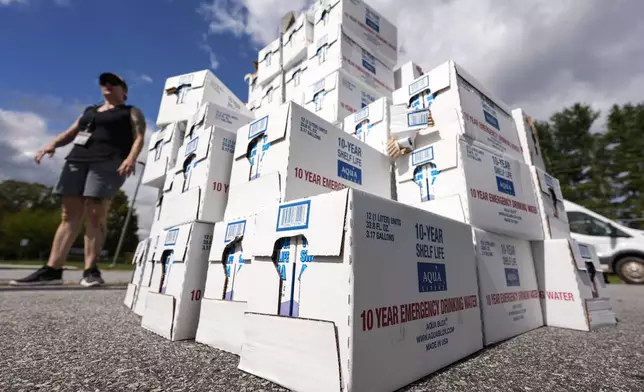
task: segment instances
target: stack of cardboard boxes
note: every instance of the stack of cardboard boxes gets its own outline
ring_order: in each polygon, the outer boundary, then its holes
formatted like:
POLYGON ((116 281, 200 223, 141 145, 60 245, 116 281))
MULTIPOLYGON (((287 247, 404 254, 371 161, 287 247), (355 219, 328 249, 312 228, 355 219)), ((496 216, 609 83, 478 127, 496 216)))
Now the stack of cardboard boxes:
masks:
POLYGON ((295 390, 394 390, 467 356, 483 347, 547 324, 585 330, 615 322, 603 289, 593 247, 571 241, 558 180, 545 173, 532 121, 519 109, 513 111, 452 60, 426 72, 411 61, 393 70, 397 60, 396 27, 361 0, 319 0, 301 15, 289 14, 282 21, 278 38, 260 51, 254 73, 247 75, 249 95, 246 107, 209 71, 168 78, 157 123, 161 130, 151 139, 143 182, 160 190, 151 236, 139 244, 135 257, 136 268, 124 302, 143 317, 141 326, 171 340, 190 339, 240 355, 240 369, 295 390))

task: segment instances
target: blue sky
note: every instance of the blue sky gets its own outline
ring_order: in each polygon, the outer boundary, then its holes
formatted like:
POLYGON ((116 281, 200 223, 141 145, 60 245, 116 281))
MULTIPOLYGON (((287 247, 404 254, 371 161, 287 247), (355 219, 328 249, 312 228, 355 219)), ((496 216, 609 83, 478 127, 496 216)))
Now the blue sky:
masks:
POLYGON ((252 61, 256 52, 247 35, 235 36, 229 32, 208 35, 208 21, 198 11, 199 1, 160 0, 156 1, 136 1, 114 0, 106 2, 71 0, 32 0, 28 3, 13 2, 4 6, 0 5, 0 50, 5 61, 0 61, 0 108, 12 110, 31 110, 49 117, 49 130, 53 132, 63 129, 73 120, 80 106, 90 104, 101 100, 96 80, 98 74, 104 71, 115 72, 126 78, 130 86, 130 103, 141 107, 150 124, 154 122, 165 79, 170 76, 211 67, 210 50, 215 54, 216 75, 244 101, 247 96, 247 88, 242 77, 252 69, 252 61), (72 106, 61 111, 52 117, 51 106, 57 103, 62 106, 72 106))

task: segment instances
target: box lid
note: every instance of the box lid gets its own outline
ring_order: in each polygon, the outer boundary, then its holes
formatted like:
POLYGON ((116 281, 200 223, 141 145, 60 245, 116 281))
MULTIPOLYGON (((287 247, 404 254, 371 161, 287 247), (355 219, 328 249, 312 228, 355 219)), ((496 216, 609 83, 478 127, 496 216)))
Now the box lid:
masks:
POLYGON ((193 224, 189 223, 174 227, 166 230, 162 246, 163 250, 172 250, 172 258, 173 262, 183 262, 185 259, 191 234, 193 229, 193 224))
POLYGON ((378 124, 387 120, 389 109, 389 102, 387 98, 383 97, 373 102, 365 107, 346 117, 345 118, 343 124, 343 129, 349 133, 355 133, 356 127, 365 120, 372 125, 378 124))
POLYGON ((314 19, 314 23, 317 24, 322 18, 326 13, 330 12, 330 9, 337 5, 342 0, 323 0, 319 2, 318 2, 317 6, 315 10, 314 19))
POLYGON ((342 35, 342 30, 341 23, 324 29, 324 34, 316 38, 315 42, 308 46, 308 59, 316 58, 318 50, 322 47, 326 45, 330 47, 337 42, 342 35))
POLYGON ((203 87, 210 71, 208 70, 201 71, 185 74, 171 77, 167 79, 164 87, 164 91, 168 94, 172 94, 176 92, 176 88, 177 89, 183 86, 189 86, 193 89, 203 87))
POLYGON ((241 243, 242 249, 242 258, 246 260, 251 258, 251 244, 255 229, 255 215, 245 217, 216 223, 214 229, 213 241, 209 257, 209 261, 222 261, 224 252, 231 244, 237 243, 241 243))
POLYGON ((392 95, 393 105, 408 105, 411 98, 415 95, 427 89, 429 89, 431 93, 436 93, 450 87, 451 82, 450 75, 451 77, 452 62, 449 61, 442 64, 416 79, 408 85, 403 86, 399 89, 394 91, 392 95))
POLYGON ((263 61, 266 56, 269 52, 273 53, 274 52, 278 52, 281 46, 280 42, 280 38, 277 38, 277 39, 268 44, 267 46, 261 49, 258 53, 258 58, 260 62, 263 61))
POLYGON ((268 143, 285 137, 289 121, 292 102, 287 102, 272 111, 270 115, 266 115, 248 124, 241 127, 237 132, 237 136, 234 157, 236 159, 246 156, 248 152, 248 147, 251 141, 260 136, 266 134, 268 143))
POLYGON ((213 135, 217 127, 211 126, 195 130, 192 137, 187 137, 180 148, 178 153, 175 167, 172 170, 172 174, 175 175, 185 173, 189 164, 191 168, 193 168, 208 157, 211 147, 211 142, 213 135))
POLYGON ((289 42, 295 35, 300 30, 304 27, 305 22, 311 23, 309 16, 305 13, 302 13, 296 18, 295 23, 288 28, 283 34, 283 39, 282 46, 286 47, 289 42))
POLYGON ((298 72, 305 73, 308 68, 308 62, 306 59, 290 68, 286 73, 285 71, 285 83, 288 84, 293 78, 293 77, 297 71, 298 72))
POLYGON ((252 256, 272 257, 276 242, 281 238, 288 238, 303 235, 308 241, 308 254, 314 256, 337 256, 341 254, 344 235, 345 222, 351 189, 344 190, 281 204, 275 207, 265 209, 258 213, 256 220, 256 234, 252 246, 252 256))
POLYGON ((396 161, 396 169, 398 173, 399 182, 413 180, 416 167, 430 163, 432 164, 432 168, 441 171, 452 169, 458 166, 458 135, 448 135, 441 139, 432 143, 431 141, 436 139, 437 135, 434 133, 427 135, 417 135, 413 145, 417 146, 413 152, 402 157, 396 161))
POLYGON ((305 103, 313 102, 316 94, 322 91, 328 93, 334 90, 337 86, 340 73, 336 71, 312 84, 306 89, 305 94, 305 103))

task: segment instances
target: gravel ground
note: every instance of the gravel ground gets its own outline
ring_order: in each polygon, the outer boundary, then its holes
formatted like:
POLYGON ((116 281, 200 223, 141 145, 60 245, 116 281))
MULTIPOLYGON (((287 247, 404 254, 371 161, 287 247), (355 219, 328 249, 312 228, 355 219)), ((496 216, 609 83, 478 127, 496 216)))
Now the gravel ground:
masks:
MULTIPOLYGON (((12 280, 21 278, 27 276, 38 268, 38 265, 34 268, 30 269, 0 269, 0 285, 6 285, 12 280)), ((106 283, 111 284, 129 283, 133 273, 132 271, 108 271, 102 270, 101 272, 102 276, 106 283)), ((78 283, 82 278, 83 270, 67 270, 63 272, 63 279, 65 283, 78 283)))
MULTIPOLYGON (((237 370, 238 357, 192 342, 169 342, 140 328, 140 319, 121 305, 125 291, 115 291, 8 291, 0 292, 0 391, 280 391, 284 389, 237 370)), ((614 306, 620 320, 617 327, 590 333, 551 328, 541 328, 490 348, 407 387, 406 391, 644 391, 644 287, 615 285, 610 288, 614 306)))

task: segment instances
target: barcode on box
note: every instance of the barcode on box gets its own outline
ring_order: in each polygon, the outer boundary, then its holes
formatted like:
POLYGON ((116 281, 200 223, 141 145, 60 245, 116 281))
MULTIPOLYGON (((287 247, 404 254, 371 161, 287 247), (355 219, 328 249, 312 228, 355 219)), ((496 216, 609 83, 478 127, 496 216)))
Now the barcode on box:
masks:
POLYGON ((583 244, 578 244, 578 245, 582 258, 587 259, 592 259, 592 257, 589 249, 587 245, 583 244))
POLYGON ((186 146, 186 148, 184 156, 187 156, 193 153, 197 150, 198 142, 199 137, 195 137, 195 138, 188 142, 188 143, 186 146))
POLYGON ((356 112, 354 115, 354 122, 356 123, 368 117, 369 115, 369 109, 370 108, 366 107, 361 110, 356 112))
POLYGON ((250 124, 249 129, 248 139, 251 139, 260 134, 266 131, 268 123, 268 115, 250 124))
POLYGON ((427 126, 428 122, 428 110, 420 110, 422 111, 411 112, 413 113, 408 113, 407 117, 408 127, 423 126, 427 126))
POLYGON ((178 237, 179 232, 179 228, 175 228, 175 229, 168 230, 167 234, 166 232, 166 237, 164 242, 164 246, 171 245, 175 245, 178 237))
POLYGON ((277 219, 276 231, 300 230, 308 228, 310 211, 310 200, 305 200, 305 201, 283 205, 279 207, 277 219))
POLYGON ((410 85, 409 86, 409 95, 413 95, 422 90, 429 87, 429 80, 428 76, 424 76, 424 77, 414 82, 410 85))
POLYGON ((430 146, 423 149, 413 152, 412 157, 412 166, 416 166, 432 161, 434 158, 434 146, 430 146))
POLYGON ((227 224, 227 227, 224 242, 226 243, 231 241, 235 239, 236 237, 240 237, 244 235, 245 230, 246 220, 241 221, 231 222, 227 224))

